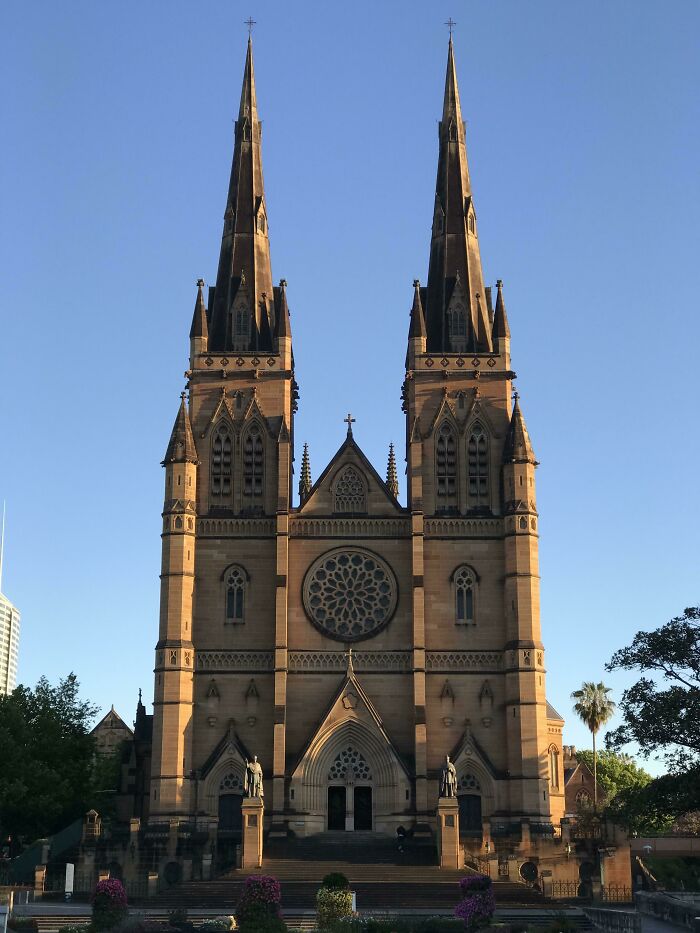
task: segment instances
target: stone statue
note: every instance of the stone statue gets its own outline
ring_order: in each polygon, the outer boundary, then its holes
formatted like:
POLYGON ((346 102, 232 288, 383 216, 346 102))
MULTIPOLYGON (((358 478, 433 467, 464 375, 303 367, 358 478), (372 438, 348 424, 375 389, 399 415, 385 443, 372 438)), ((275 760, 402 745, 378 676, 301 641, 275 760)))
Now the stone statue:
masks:
POLYGON ((455 766, 450 760, 449 755, 446 755, 441 774, 440 789, 440 797, 453 798, 456 796, 457 786, 457 778, 455 766))
POLYGON ((263 785, 263 776, 262 767, 254 754, 252 762, 246 761, 246 768, 244 789, 248 797, 254 797, 263 798, 264 794, 263 785))

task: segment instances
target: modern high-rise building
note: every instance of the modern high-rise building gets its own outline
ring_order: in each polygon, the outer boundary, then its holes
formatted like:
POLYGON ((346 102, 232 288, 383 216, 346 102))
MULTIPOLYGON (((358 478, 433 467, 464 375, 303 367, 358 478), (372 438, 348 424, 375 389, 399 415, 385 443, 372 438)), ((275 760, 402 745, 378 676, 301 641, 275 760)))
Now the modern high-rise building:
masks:
POLYGON ((4 547, 4 533, 5 517, 3 508, 2 532, 0 539, 0 695, 10 694, 16 686, 20 623, 20 615, 19 611, 2 592, 2 574, 4 547))

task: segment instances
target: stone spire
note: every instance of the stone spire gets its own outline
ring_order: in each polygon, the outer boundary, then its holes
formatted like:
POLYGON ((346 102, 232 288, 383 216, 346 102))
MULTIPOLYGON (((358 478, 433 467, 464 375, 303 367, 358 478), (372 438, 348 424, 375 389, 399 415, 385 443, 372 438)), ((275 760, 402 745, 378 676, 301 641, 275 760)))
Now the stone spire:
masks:
POLYGON ((442 119, 439 125, 439 153, 426 302, 427 352, 488 352, 492 347, 487 309, 478 302, 476 296, 485 294, 466 149, 465 129, 462 117, 452 38, 450 36, 442 119))
POLYGON ((515 392, 513 410, 504 448, 503 463, 526 463, 537 464, 529 436, 519 404, 519 395, 515 392))
POLYGON ((258 116, 253 65, 252 42, 249 37, 238 119, 235 126, 234 153, 224 217, 224 225, 216 283, 212 298, 209 333, 209 350, 272 350, 270 335, 275 329, 272 279, 266 206, 264 191, 261 148, 261 126, 258 116))
POLYGON ((199 355, 207 352, 208 344, 208 322, 206 308, 203 293, 204 281, 200 278, 197 283, 198 289, 197 298, 195 304, 190 332, 190 365, 192 369, 195 365, 195 358, 199 355))
POLYGON ((164 459, 161 464, 190 462, 196 464, 198 463, 197 453, 185 399, 184 391, 181 395, 180 407, 173 428, 164 459))
POLYGON ((399 493, 399 486, 398 482, 394 447, 393 443, 390 443, 389 448, 389 452, 387 465, 386 484, 392 496, 397 500, 399 493))
POLYGON ((307 499, 312 487, 311 473, 310 468, 310 461, 307 443, 304 443, 301 470, 301 474, 299 482, 299 495, 302 503, 307 499))
POLYGON ((279 284, 276 322, 276 329, 275 336, 277 339, 285 337, 291 337, 291 326, 286 294, 287 283, 285 279, 281 279, 279 284))
POLYGON ((494 314, 493 333, 494 338, 510 338, 510 331, 503 295, 503 282, 499 279, 497 282, 497 294, 496 305, 494 314))
POLYGON ((414 295, 410 321, 409 338, 426 338, 426 330, 425 321, 420 292, 420 283, 417 278, 413 283, 414 287, 414 295))

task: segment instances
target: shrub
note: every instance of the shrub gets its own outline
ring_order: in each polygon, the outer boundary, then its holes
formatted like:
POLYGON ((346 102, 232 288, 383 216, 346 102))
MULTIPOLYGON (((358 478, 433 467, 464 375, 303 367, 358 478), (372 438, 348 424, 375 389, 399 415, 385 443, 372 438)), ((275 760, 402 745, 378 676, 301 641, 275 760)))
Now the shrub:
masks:
POLYGON ((491 878, 485 875, 471 875, 460 880, 459 884, 463 899, 455 909, 455 916, 464 922, 464 928, 471 931, 489 923, 495 911, 495 902, 491 878))
POLYGON ((352 893, 348 890, 324 886, 319 889, 316 896, 317 906, 317 926, 320 931, 328 930, 335 921, 352 915, 352 893))
POLYGON ((331 889, 338 889, 345 890, 349 889, 349 882, 346 876, 339 872, 331 872, 322 878, 321 886, 322 888, 331 889))
POLYGON ((126 917, 128 910, 126 892, 121 882, 116 879, 109 879, 98 882, 92 900, 92 927, 96 931, 110 930, 126 917))
POLYGON ((232 916, 221 916, 205 920, 199 927, 200 933, 224 933, 228 931, 237 929, 236 917, 232 916))
POLYGON ((89 924, 69 924, 59 928, 58 933, 88 933, 89 929, 89 924))
POLYGON ((7 926, 18 933, 37 933, 38 929, 38 925, 37 920, 33 917, 28 917, 13 915, 8 918, 7 926))
POLYGON ((250 875, 246 880, 245 885, 236 909, 236 916, 241 933, 265 933, 287 929, 279 917, 281 898, 281 890, 279 882, 274 877, 250 875))
POLYGON ((168 917, 168 923, 172 926, 177 926, 180 924, 187 923, 188 919, 188 912, 186 908, 176 908, 169 912, 168 917))

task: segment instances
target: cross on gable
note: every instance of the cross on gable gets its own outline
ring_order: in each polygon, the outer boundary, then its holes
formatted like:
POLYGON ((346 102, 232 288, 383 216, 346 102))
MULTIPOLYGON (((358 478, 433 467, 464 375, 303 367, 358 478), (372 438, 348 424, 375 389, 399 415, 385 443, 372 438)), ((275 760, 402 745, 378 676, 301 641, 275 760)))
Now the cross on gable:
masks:
POLYGON ((343 421, 348 424, 347 432, 348 436, 352 436, 352 424, 355 423, 356 418, 355 420, 349 412, 347 416, 343 421))

